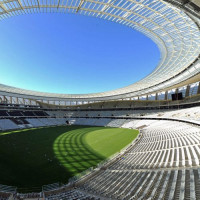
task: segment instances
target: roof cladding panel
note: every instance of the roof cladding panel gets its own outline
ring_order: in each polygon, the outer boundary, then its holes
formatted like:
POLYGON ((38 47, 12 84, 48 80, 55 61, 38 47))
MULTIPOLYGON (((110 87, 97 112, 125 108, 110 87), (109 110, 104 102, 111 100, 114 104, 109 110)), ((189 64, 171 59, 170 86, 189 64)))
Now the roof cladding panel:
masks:
MULTIPOLYGON (((144 94, 150 91, 153 92, 159 89, 176 84, 181 81, 176 77, 187 68, 198 58, 200 51, 200 31, 198 25, 188 14, 178 7, 187 9, 187 6, 191 6, 193 4, 198 7, 198 1, 196 0, 187 1, 177 0, 168 0, 164 1, 160 0, 75 0, 59 1, 47 0, 43 1, 19 0, 0 0, 0 19, 2 19, 20 14, 25 14, 37 12, 69 12, 98 17, 108 20, 114 21, 123 25, 126 25, 141 32, 154 41, 158 46, 161 53, 161 57, 159 65, 155 68, 153 72, 141 80, 126 87, 111 91, 91 94, 61 94, 38 92, 2 85, 0 85, 0 91, 47 98, 68 99, 68 98, 95 99, 117 99, 115 98, 134 96, 144 94), (179 5, 176 7, 172 4, 179 5), (173 4, 165 2, 168 1, 173 4)), ((181 75, 181 79, 182 81, 187 79, 200 72, 199 65, 196 65, 194 73, 186 73, 181 75)))

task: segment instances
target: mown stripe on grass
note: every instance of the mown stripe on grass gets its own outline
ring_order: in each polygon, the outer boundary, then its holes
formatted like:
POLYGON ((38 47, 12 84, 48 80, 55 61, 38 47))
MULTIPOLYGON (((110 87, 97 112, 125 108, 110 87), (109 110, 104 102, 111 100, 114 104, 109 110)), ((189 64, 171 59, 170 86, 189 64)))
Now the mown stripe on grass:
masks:
MULTIPOLYGON (((67 183, 68 179, 77 174, 93 166, 95 166, 100 162, 112 154, 117 152, 129 143, 129 139, 124 139, 127 137, 133 138, 129 132, 135 132, 127 129, 110 128, 106 127, 72 126, 60 126, 58 127, 49 127, 34 129, 22 130, 3 132, 0 133, 0 184, 13 185, 18 187, 20 192, 35 191, 35 187, 40 187, 43 185, 58 182, 67 183)), ((41 188, 38 189, 40 192, 41 188)))

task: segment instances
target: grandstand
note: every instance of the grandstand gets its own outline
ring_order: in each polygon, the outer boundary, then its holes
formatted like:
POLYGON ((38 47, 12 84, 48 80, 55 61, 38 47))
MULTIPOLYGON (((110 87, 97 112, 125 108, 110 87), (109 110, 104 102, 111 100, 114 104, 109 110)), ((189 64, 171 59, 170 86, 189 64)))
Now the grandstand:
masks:
POLYGON ((81 177, 74 177, 67 184, 61 185, 55 183, 41 188, 41 192, 27 193, 23 194, 18 192, 16 187, 3 185, 0 178, 0 200, 44 199, 48 200, 81 199, 170 199, 200 199, 200 41, 200 0, 143 0, 135 1, 121 0, 117 1, 111 0, 98 1, 94 0, 62 1, 57 0, 53 1, 3 0, 0 3, 0 18, 4 19, 12 16, 37 12, 67 12, 78 13, 110 20, 133 28, 143 33, 152 39, 159 47, 161 54, 161 61, 154 71, 143 79, 124 88, 106 92, 89 94, 58 94, 37 92, 0 84, 0 132, 4 131, 67 125, 86 125, 138 129, 140 133, 136 140, 118 154, 106 161, 99 164, 96 168, 83 173, 81 177))
MULTIPOLYGON (((2 199, 9 199, 6 197, 11 197, 14 199, 42 198, 51 199, 199 199, 200 197, 200 138, 200 119, 199 117, 200 107, 196 106, 189 108, 172 109, 152 110, 146 110, 146 108, 138 110, 115 110, 115 116, 113 116, 113 110, 107 110, 105 116, 103 116, 104 111, 100 110, 93 111, 69 110, 64 111, 40 108, 36 109, 42 111, 43 115, 33 109, 30 113, 35 113, 35 116, 19 116, 20 124, 27 124, 31 127, 39 127, 65 125, 67 121, 71 124, 78 125, 106 126, 127 128, 140 130, 140 134, 136 141, 123 152, 119 154, 111 160, 98 166, 94 171, 90 171, 88 175, 71 181, 66 185, 38 193, 25 194, 2 192, 2 199)), ((0 126, 2 130, 14 129, 18 129, 22 128, 6 111, 0 120, 0 126)), ((21 114, 23 108, 15 107, 21 114)))

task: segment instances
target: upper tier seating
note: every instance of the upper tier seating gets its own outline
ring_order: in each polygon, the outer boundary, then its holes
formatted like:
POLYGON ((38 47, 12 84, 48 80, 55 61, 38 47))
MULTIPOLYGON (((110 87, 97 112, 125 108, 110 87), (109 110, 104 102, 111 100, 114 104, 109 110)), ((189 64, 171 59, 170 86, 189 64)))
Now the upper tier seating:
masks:
POLYGON ((8 113, 6 111, 2 110, 0 112, 0 116, 8 116, 8 113))
POLYGON ((11 111, 7 112, 9 116, 23 116, 21 112, 19 111, 11 111))
POLYGON ((42 111, 34 111, 35 116, 48 116, 48 114, 46 112, 42 111))
POLYGON ((55 117, 63 116, 61 117, 70 117, 72 118, 79 117, 85 118, 84 117, 125 117, 146 118, 165 118, 180 119, 194 121, 200 122, 200 107, 196 107, 192 108, 183 109, 175 110, 170 109, 160 110, 131 110, 111 111, 86 111, 66 111, 65 113, 63 110, 61 115, 61 111, 58 111, 57 115, 56 112, 52 111, 54 113, 48 112, 50 116, 55 117))

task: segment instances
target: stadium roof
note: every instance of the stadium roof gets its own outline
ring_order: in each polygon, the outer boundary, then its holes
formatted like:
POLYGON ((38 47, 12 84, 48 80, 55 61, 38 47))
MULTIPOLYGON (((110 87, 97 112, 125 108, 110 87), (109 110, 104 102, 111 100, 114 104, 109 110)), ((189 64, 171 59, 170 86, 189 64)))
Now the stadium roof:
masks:
POLYGON ((0 18, 3 19, 16 15, 43 12, 50 12, 77 13, 113 21, 137 30, 141 32, 154 41, 159 47, 161 54, 161 58, 159 64, 154 70, 153 72, 140 81, 126 87, 106 92, 89 94, 59 94, 38 92, 22 89, 0 84, 0 91, 2 92, 28 96, 33 98, 40 97, 49 99, 53 98, 60 99, 81 99, 100 100, 117 99, 130 97, 152 93, 170 87, 197 75, 200 71, 199 55, 200 53, 200 32, 199 9, 200 5, 199 0, 164 0, 166 1, 158 0, 61 0, 44 1, 40 0, 0 0, 0 18))

